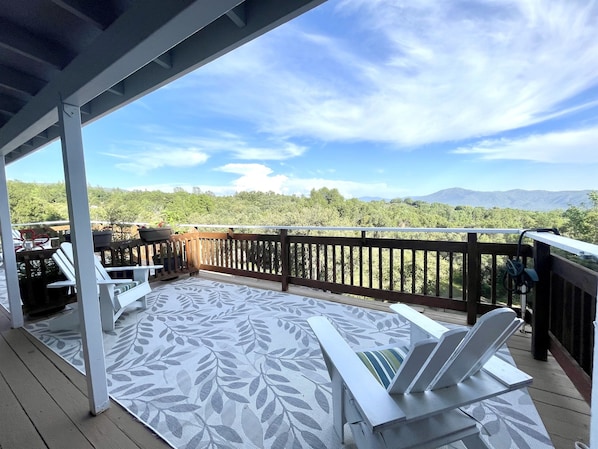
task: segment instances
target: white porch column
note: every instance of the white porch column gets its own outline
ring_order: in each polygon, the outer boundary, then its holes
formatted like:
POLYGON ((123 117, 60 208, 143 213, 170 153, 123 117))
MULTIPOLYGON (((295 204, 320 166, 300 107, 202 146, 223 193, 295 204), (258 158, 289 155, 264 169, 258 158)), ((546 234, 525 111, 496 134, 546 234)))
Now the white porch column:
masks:
POLYGON ((68 208, 71 226, 71 240, 73 244, 76 276, 77 296, 88 392, 91 413, 96 415, 106 410, 109 406, 102 330, 95 268, 93 240, 90 225, 90 218, 81 127, 80 107, 66 104, 59 100, 58 109, 68 208))
POLYGON ((10 212, 5 165, 5 160, 3 156, 0 159, 0 218, 2 245, 5 273, 11 318, 12 328, 22 327, 24 323, 18 279, 18 273, 16 263, 16 258, 13 243, 10 212))

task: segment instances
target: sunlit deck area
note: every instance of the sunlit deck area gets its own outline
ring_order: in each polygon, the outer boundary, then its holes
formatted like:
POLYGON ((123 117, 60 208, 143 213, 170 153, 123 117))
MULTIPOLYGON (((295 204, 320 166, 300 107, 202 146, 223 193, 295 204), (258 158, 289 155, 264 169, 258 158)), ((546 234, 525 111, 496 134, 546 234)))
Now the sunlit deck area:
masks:
MULTIPOLYGON (((370 346, 404 336, 406 330, 386 311, 386 304, 324 293, 301 287, 291 287, 290 293, 280 293, 280 284, 201 272, 198 277, 182 277, 175 281, 155 283, 147 313, 133 311, 120 319, 115 332, 104 337, 111 398, 116 400, 108 411, 94 418, 89 415, 84 377, 74 366, 81 367, 81 346, 76 332, 48 333, 46 321, 27 324, 26 329, 10 329, 6 313, 0 314, 1 338, 0 386, 2 393, 0 447, 82 448, 242 447, 330 447, 330 391, 318 348, 303 323, 308 316, 325 313, 355 337, 352 343, 357 347, 370 346), (141 424, 129 411, 150 426, 141 424)), ((485 435, 494 447, 543 447, 572 448, 575 441, 588 441, 590 415, 588 406, 552 357, 546 362, 534 361, 529 351, 530 335, 519 333, 509 341, 509 351, 518 367, 534 377, 533 387, 504 396, 502 400, 471 408, 492 436, 485 435)), ((466 314, 429 309, 421 310, 435 319, 452 324, 465 324, 466 314)))

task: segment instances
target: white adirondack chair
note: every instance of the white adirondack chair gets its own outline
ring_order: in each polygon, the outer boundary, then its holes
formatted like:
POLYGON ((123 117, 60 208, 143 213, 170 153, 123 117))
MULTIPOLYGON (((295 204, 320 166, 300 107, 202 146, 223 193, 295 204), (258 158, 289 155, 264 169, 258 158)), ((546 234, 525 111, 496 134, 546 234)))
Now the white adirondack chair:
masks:
MULTIPOLYGON (((162 265, 114 267, 104 267, 96 257, 95 265, 99 296, 102 327, 104 331, 114 330, 114 324, 128 306, 135 302, 139 302, 142 309, 147 307, 145 295, 151 291, 149 280, 149 270, 163 268, 162 265), (111 279, 108 273, 115 271, 133 271, 133 279, 111 279)), ((52 257, 67 279, 66 281, 60 281, 49 284, 48 288, 75 287, 75 271, 72 243, 64 242, 52 257)), ((48 327, 53 331, 72 329, 79 325, 79 314, 75 303, 72 310, 51 320, 48 327)))
POLYGON ((458 408, 529 385, 533 378, 494 355, 522 323, 511 309, 497 309, 482 316, 474 327, 450 330, 411 308, 403 304, 390 307, 411 323, 411 342, 409 347, 396 346, 395 359, 381 348, 356 354, 326 317, 311 317, 308 321, 320 344, 332 382, 333 404, 333 425, 341 446, 344 442, 344 424, 349 424, 356 444, 360 449, 389 448, 397 449, 412 448, 434 448, 460 440, 469 448, 487 448, 474 419, 458 408), (385 375, 375 376, 380 370, 387 374, 387 386, 383 385, 385 375))

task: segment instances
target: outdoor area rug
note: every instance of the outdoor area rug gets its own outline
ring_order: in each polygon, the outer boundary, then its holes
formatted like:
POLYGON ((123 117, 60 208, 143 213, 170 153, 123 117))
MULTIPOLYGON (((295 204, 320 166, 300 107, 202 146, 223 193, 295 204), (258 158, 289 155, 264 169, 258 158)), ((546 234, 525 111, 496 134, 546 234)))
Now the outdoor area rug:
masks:
MULTIPOLYGON (((400 322, 396 315, 289 294, 189 277, 169 283, 157 284, 148 296, 148 310, 142 311, 132 310, 119 319, 114 332, 105 334, 104 342, 110 396, 177 448, 273 448, 278 449, 331 448, 333 439, 330 382, 319 347, 306 321, 312 315, 328 316, 354 349, 365 349, 409 338, 408 325, 400 322)), ((466 412, 483 424, 483 437, 494 449, 515 448, 553 448, 539 416, 526 390, 522 389, 466 408, 466 412)), ((75 331, 49 332, 47 320, 26 325, 27 330, 82 372, 84 368, 80 335, 75 331)), ((502 356, 511 359, 507 349, 502 349, 502 356)), ((7 294, 0 292, 5 303, 7 294)))

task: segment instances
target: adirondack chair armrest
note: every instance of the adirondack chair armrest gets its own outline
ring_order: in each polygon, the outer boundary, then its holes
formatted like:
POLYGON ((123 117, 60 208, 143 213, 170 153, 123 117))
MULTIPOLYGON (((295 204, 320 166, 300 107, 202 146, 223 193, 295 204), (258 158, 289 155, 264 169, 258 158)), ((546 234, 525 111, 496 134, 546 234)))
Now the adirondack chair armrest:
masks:
POLYGON ((58 288, 69 287, 73 287, 77 284, 73 281, 68 280, 64 280, 62 281, 58 281, 51 283, 47 285, 47 288, 58 288))
POLYGON ((497 380, 512 389, 520 388, 532 384, 533 378, 513 365, 503 360, 496 356, 494 356, 484 364, 482 370, 484 371, 497 380))
POLYGON ((154 269, 159 269, 163 268, 163 265, 136 265, 134 266, 133 266, 104 267, 107 272, 130 271, 140 271, 154 269))
POLYGON ((432 337, 438 339, 449 329, 434 320, 419 312, 405 304, 394 304, 390 306, 392 311, 400 315, 404 319, 411 323, 411 343, 427 338, 432 337))
POLYGON ((318 340, 328 368, 332 379, 335 370, 340 377, 345 387, 350 393, 366 422, 375 431, 384 427, 404 421, 406 417, 404 413, 380 383, 372 375, 353 350, 337 331, 327 318, 320 316, 308 318, 308 322, 318 340))
POLYGON ((164 265, 138 265, 134 266, 107 267, 103 268, 108 272, 112 272, 133 271, 133 280, 141 282, 145 282, 148 281, 149 273, 150 269, 162 269, 164 265))
POLYGON ((105 285, 111 285, 124 284, 128 284, 132 282, 132 280, 130 279, 110 279, 102 280, 98 279, 97 282, 98 286, 105 285))

